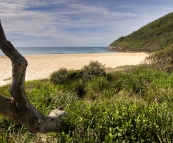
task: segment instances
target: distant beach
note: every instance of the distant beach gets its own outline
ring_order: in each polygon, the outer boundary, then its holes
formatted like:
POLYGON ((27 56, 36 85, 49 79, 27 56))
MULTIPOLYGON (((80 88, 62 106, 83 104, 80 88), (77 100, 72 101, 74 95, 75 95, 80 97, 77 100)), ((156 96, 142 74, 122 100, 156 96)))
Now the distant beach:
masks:
MULTIPOLYGON (((129 65, 134 65, 139 64, 149 55, 145 53, 118 53, 112 52, 114 53, 105 53, 99 54, 101 53, 85 54, 60 54, 40 55, 35 55, 25 56, 28 62, 28 65, 26 73, 26 80, 30 80, 41 79, 47 78, 52 72, 57 70, 61 68, 74 69, 79 69, 83 67, 85 65, 89 64, 90 61, 97 61, 105 65, 105 67, 110 67, 114 68, 118 66, 129 65)), ((11 78, 12 72, 11 62, 8 58, 4 56, 0 56, 0 63, 1 61, 0 68, 0 86, 7 84, 11 82, 11 78)))

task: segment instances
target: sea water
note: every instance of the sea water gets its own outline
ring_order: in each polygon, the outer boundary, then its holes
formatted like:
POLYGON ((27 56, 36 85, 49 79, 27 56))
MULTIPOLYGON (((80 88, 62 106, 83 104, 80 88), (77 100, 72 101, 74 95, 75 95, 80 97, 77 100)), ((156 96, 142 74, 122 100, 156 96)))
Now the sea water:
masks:
MULTIPOLYGON (((23 55, 37 55, 54 54, 79 54, 96 53, 110 53, 113 51, 110 51, 106 48, 108 47, 17 47, 19 48, 15 48, 23 55)), ((0 49, 0 56, 3 56, 4 55, 2 51, 0 49)))

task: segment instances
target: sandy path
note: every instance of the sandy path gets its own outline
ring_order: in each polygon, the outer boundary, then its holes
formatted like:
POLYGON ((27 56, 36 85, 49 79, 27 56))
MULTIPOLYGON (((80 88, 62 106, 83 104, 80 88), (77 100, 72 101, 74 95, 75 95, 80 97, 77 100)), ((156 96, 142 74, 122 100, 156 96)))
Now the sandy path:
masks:
MULTIPOLYGON (((97 61, 105 65, 105 67, 115 67, 125 65, 134 65, 139 64, 144 60, 146 56, 149 56, 145 53, 106 53, 104 54, 71 54, 51 55, 45 55, 29 56, 25 56, 28 62, 28 65, 26 75, 26 80, 41 79, 48 77, 52 72, 57 70, 63 67, 69 69, 79 69, 85 65, 86 65, 91 61, 97 61)), ((10 60, 6 57, 0 57, 0 86, 4 85, 11 82, 11 64, 10 60)))

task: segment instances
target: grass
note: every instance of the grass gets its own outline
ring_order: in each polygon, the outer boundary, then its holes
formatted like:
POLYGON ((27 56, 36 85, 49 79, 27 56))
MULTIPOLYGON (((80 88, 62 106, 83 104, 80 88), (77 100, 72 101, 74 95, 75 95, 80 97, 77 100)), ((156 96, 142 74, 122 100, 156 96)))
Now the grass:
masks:
POLYGON ((112 43, 110 45, 111 48, 114 48, 111 50, 120 51, 139 51, 152 52, 157 51, 163 49, 173 43, 173 39, 171 35, 173 34, 173 23, 172 25, 173 19, 173 13, 170 13, 146 25, 139 29, 140 30, 135 31, 129 35, 122 37, 116 40, 112 43))
MULTIPOLYGON (((133 67, 128 70, 118 71, 114 71, 98 76, 92 76, 92 78, 88 80, 83 80, 81 76, 66 83, 58 84, 54 84, 48 79, 43 80, 27 81, 26 84, 26 93, 33 104, 42 112, 47 115, 52 110, 62 105, 68 114, 63 128, 60 132, 43 134, 33 134, 29 132, 22 126, 9 119, 0 116, 0 142, 6 143, 9 142, 43 142, 43 140, 47 142, 55 143, 76 142, 74 143, 102 142, 106 143, 117 142, 124 142, 129 143, 144 142, 173 142, 173 131, 172 133, 173 123, 173 73, 169 73, 143 65, 133 67)), ((7 90, 8 86, 0 87, 0 93, 9 96, 7 90)), ((75 72, 69 71, 74 74, 75 72)), ((78 70, 77 73, 81 73, 78 70)))

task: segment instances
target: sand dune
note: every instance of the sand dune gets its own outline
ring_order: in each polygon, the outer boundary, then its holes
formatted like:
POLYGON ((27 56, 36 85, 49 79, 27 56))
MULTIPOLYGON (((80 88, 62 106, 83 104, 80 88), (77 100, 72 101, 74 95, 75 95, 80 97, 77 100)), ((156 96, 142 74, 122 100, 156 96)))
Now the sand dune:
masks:
MULTIPOLYGON (((67 54, 49 55, 25 56, 28 62, 28 65, 26 73, 26 80, 30 80, 47 78, 52 72, 57 70, 63 67, 69 69, 79 69, 85 65, 89 64, 90 61, 97 61, 105 65, 105 67, 111 67, 113 68, 118 66, 127 65, 134 65, 139 64, 149 55, 145 53, 106 53, 104 54, 67 54)), ((12 73, 11 70, 11 62, 7 57, 3 56, 0 59, 1 64, 0 65, 0 86, 4 85, 11 82, 11 77, 12 73)))

